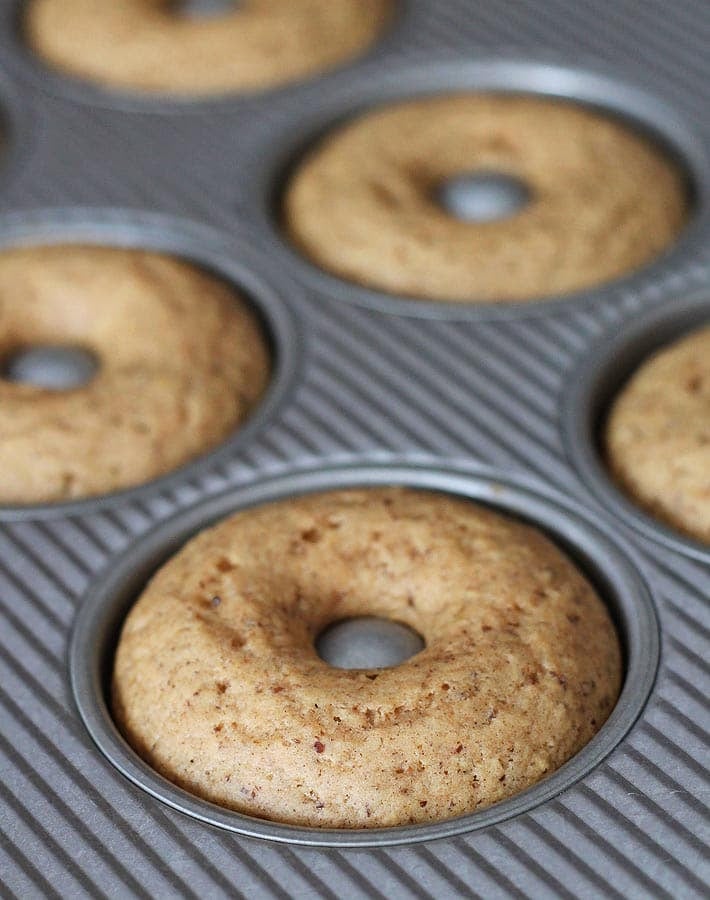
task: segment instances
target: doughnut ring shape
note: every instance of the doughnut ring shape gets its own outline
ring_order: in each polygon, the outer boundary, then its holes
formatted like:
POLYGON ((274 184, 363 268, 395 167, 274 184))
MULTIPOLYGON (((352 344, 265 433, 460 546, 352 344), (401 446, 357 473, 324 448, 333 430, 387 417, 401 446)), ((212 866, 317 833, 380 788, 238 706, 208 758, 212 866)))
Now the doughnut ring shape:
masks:
POLYGON ((370 289, 424 300, 466 302, 519 302, 547 298, 591 288, 633 272, 654 259, 676 241, 689 216, 688 192, 683 172, 659 147, 624 123, 580 105, 533 96, 465 93, 422 98, 377 108, 332 131, 305 154, 285 190, 283 206, 284 227, 294 244, 311 261, 331 273, 370 289), (442 186, 452 179, 470 175, 509 177, 526 187, 530 200, 513 214, 490 221, 469 221, 452 215, 438 200, 442 186))
POLYGON ((10 249, 0 252, 0 361, 34 346, 76 347, 90 351, 99 361, 98 373, 86 384, 62 392, 0 378, 0 503, 16 504, 68 501, 131 487, 167 473, 219 444, 246 418, 268 385, 270 364, 266 341, 253 311, 230 285, 190 264, 158 253, 94 246, 60 245, 10 249))
POLYGON ((287 823, 336 828, 371 827, 438 821, 487 806, 535 783, 575 754, 603 724, 618 698, 621 676, 620 646, 607 610, 589 583, 558 548, 535 529, 468 501, 416 489, 372 488, 307 495, 242 511, 194 538, 156 574, 125 620, 116 655, 112 689, 114 717, 128 742, 157 772, 202 798, 251 815, 287 823), (426 648, 399 666, 369 671, 332 668, 315 653, 314 639, 330 623, 363 614, 396 619, 421 633, 426 648))
POLYGON ((233 11, 198 19, 179 14, 169 0, 29 0, 24 21, 25 38, 32 49, 51 66, 66 73, 110 88, 194 96, 265 89, 302 79, 345 62, 363 52, 390 23, 396 3, 391 0, 242 0, 233 11))

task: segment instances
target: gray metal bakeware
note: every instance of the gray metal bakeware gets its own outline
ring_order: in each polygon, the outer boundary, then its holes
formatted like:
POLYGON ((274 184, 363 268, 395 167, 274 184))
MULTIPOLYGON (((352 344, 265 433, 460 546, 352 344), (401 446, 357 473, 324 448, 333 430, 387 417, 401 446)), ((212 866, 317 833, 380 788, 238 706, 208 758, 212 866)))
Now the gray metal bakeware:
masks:
POLYGON ((270 395, 245 428, 211 455, 143 488, 77 504, 0 509, 0 892, 8 896, 635 897, 702 897, 708 895, 708 645, 709 549, 671 534, 617 496, 596 459, 595 429, 613 390, 647 351, 710 317, 710 5, 703 1, 500 0, 496 3, 403 0, 397 21, 372 53, 344 68, 274 92, 196 101, 111 94, 49 71, 24 48, 17 29, 19 4, 4 0, 0 4, 0 106, 6 134, 0 155, 0 243, 79 240, 163 249, 194 260, 240 285, 259 311, 272 340, 277 368, 270 395), (106 716, 100 681, 121 612, 147 573, 189 533, 230 509, 276 496, 340 484, 411 483, 479 498, 540 524, 570 551, 598 584, 616 617, 627 655, 623 700, 596 739, 555 776, 506 804, 429 830, 310 834, 209 809, 157 780, 122 744, 106 716), (279 234, 274 201, 287 168, 311 139, 355 111, 391 98, 466 87, 540 92, 601 106, 657 136, 687 167, 696 215, 677 245, 651 266, 621 281, 570 297, 522 306, 452 306, 384 296, 343 283, 299 258, 279 234))

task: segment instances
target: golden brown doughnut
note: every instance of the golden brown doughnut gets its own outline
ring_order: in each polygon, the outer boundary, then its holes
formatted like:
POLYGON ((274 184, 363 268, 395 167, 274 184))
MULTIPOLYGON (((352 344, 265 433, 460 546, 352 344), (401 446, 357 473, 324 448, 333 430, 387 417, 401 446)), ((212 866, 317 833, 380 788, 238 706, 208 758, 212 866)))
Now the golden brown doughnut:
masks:
POLYGON ((392 18, 395 0, 244 0, 231 12, 197 19, 177 14, 170 0, 28 0, 24 23, 25 35, 32 50, 58 70, 111 88, 193 95, 264 89, 304 78, 344 62, 364 51, 380 34, 392 18))
POLYGON ((689 214, 684 173, 657 147, 623 123, 585 107, 539 97, 492 94, 459 94, 422 98, 375 109, 332 131, 304 157, 287 187, 284 200, 284 226, 296 246, 315 263, 335 275, 376 290, 430 300, 468 302, 531 301, 594 287, 632 272, 655 258, 675 241, 689 214), (531 200, 514 214, 492 221, 467 221, 450 214, 437 200, 437 190, 451 178, 471 174, 498 173, 515 178, 527 187, 531 200))
POLYGON ((655 354, 642 364, 614 401, 605 429, 606 450, 611 471, 621 487, 630 497, 652 514, 672 527, 710 545, 710 325, 691 333, 655 354))
POLYGON ((249 413, 267 386, 270 365, 266 343, 254 314, 231 286, 189 264, 164 255, 136 250, 73 245, 29 247, 0 251, 0 359, 6 360, 22 348, 38 346, 76 346, 90 350, 99 358, 99 373, 86 385, 62 392, 0 379, 0 502, 17 504, 62 501, 101 494, 133 486, 165 474, 223 441, 249 413))
POLYGON ((601 727, 617 700, 621 677, 620 646, 606 608, 577 568, 540 531, 466 500, 410 489, 361 489, 302 496, 243 511, 195 537, 155 575, 127 617, 118 646, 113 677, 113 708, 117 724, 137 752, 161 774, 200 797, 251 815, 289 823, 343 828, 384 826, 446 819, 489 805, 534 784, 575 754, 601 727), (404 622, 424 637, 426 648, 399 666, 371 671, 335 669, 318 657, 313 642, 323 629, 335 621, 366 614, 404 622))

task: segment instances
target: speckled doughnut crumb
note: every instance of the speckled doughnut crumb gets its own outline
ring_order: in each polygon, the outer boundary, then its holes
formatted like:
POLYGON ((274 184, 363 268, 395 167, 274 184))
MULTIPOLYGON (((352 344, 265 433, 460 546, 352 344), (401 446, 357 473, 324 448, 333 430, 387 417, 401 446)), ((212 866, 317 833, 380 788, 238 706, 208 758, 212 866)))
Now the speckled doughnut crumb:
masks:
POLYGON ((0 251, 0 361, 25 347, 65 345, 86 348, 96 355, 100 368, 92 380, 80 387, 60 392, 0 378, 0 503, 20 504, 74 500, 134 486, 163 475, 219 444, 246 418, 268 385, 270 362, 266 341, 254 313, 232 286, 190 264, 158 253, 92 246, 67 245, 27 247, 0 251))
POLYGON ((710 325, 686 336, 652 356, 638 369, 613 403, 605 429, 606 454, 612 474, 622 489, 636 502, 657 518, 679 531, 702 542, 710 544, 710 325))
POLYGON ((674 243, 690 215, 684 173, 663 151, 624 123, 584 107, 539 97, 492 94, 459 94, 424 98, 375 109, 332 131, 303 158, 284 195, 284 225, 292 241, 307 257, 328 272, 371 289, 433 301, 480 302, 531 301, 588 289, 628 274, 651 261, 674 243), (439 187, 452 177, 491 172, 514 177, 527 187, 531 200, 514 214, 492 221, 465 221, 449 214, 436 198, 439 187))
POLYGON ((196 96, 226 92, 264 89, 299 80, 345 62, 365 51, 392 21, 396 0, 244 0, 224 14, 197 18, 178 14, 170 0, 27 0, 23 27, 28 45, 49 64, 62 72, 112 88, 196 96))
POLYGON ((605 606, 576 567, 539 531, 468 501, 418 490, 393 488, 349 490, 304 496, 242 511, 193 539, 156 574, 125 620, 115 659, 112 696, 115 720, 134 749, 161 774, 200 797, 256 817, 309 826, 356 828, 436 821, 473 811, 515 794, 545 777, 582 748, 603 724, 617 700, 621 678, 620 646, 605 606), (425 649, 397 667, 368 671, 336 669, 318 658, 313 641, 329 623, 362 614, 403 621, 425 637, 425 649))

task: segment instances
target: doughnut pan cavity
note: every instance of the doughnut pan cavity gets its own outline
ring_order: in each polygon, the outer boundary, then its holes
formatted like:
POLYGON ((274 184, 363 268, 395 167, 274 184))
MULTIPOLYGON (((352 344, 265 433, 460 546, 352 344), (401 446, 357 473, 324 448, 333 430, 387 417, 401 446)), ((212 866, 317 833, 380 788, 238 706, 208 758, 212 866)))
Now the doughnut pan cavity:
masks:
POLYGON ((116 767, 147 792, 191 816, 236 833, 304 845, 346 847, 374 847, 425 841, 473 831, 533 808, 585 776, 623 739, 643 708, 655 678, 659 651, 657 624, 650 593, 631 560, 593 524, 555 498, 537 494, 523 483, 509 480, 496 471, 471 467, 434 468, 391 464, 383 466, 347 466, 318 469, 272 479, 217 496, 178 515, 127 550, 115 563, 110 575, 90 591, 77 619, 70 647, 70 677, 79 712, 95 742, 116 767), (392 484, 441 491, 483 502, 543 529, 577 561, 608 604, 624 647, 626 670, 623 692, 610 718, 592 741, 561 769, 532 788, 486 810, 440 823, 396 828, 336 830, 287 826, 231 812, 196 798, 170 784, 139 759, 117 731, 107 705, 107 680, 121 623, 150 575, 197 531, 239 509, 310 492, 350 487, 392 484))
POLYGON ((53 507, 0 508, 0 882, 10 896, 349 897, 705 897, 710 879, 707 836, 710 552, 649 519, 621 498, 599 465, 594 432, 612 393, 645 353, 706 320, 710 303, 710 118, 708 110, 710 6, 700 0, 680 0, 669 10, 649 0, 472 4, 461 0, 401 0, 399 17, 381 43, 362 59, 314 80, 265 93, 191 101, 105 92, 49 71, 26 51, 18 29, 19 2, 0 3, 0 243, 80 240, 166 250, 203 264, 245 288, 272 338, 277 369, 270 393, 247 426, 223 447, 164 479, 117 495, 53 507), (425 486, 481 499, 539 523, 576 554, 616 613, 628 656, 623 700, 596 739, 555 776, 506 803, 462 820, 387 834, 294 830, 217 810, 184 795, 144 768, 113 729, 104 702, 105 667, 121 616, 137 587, 183 537, 237 506, 284 494, 346 484, 395 482, 425 486), (470 88, 536 92, 592 104, 624 118, 662 142, 687 168, 695 214, 676 245, 648 268, 595 290, 529 305, 455 307, 369 292, 322 273, 299 257, 280 233, 276 200, 290 166, 330 126, 389 99, 470 88))
POLYGON ((563 424, 570 458, 589 487, 615 514, 650 537, 681 553, 710 564, 710 548, 701 542, 680 534, 646 513, 630 500, 614 483, 605 466, 600 448, 600 436, 606 414, 618 390, 641 364, 653 354, 689 333, 710 324, 710 292, 703 290, 678 299, 670 307, 652 308, 612 340, 606 339, 593 345, 574 376, 571 389, 567 392, 563 413, 563 424))

